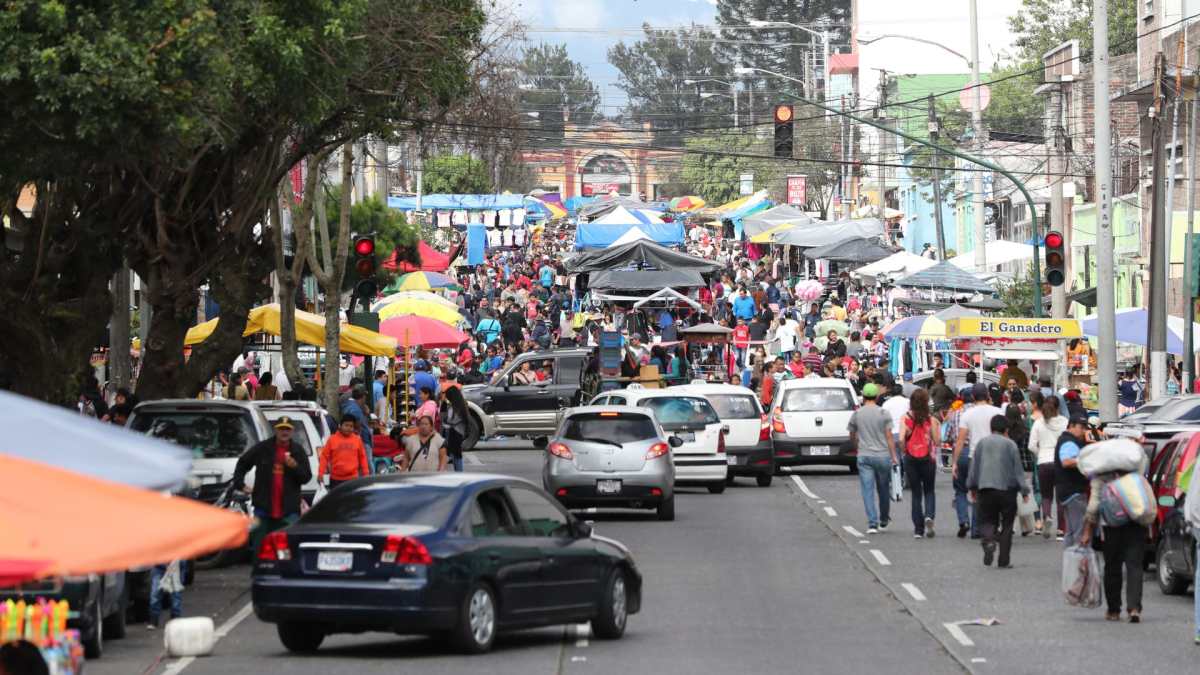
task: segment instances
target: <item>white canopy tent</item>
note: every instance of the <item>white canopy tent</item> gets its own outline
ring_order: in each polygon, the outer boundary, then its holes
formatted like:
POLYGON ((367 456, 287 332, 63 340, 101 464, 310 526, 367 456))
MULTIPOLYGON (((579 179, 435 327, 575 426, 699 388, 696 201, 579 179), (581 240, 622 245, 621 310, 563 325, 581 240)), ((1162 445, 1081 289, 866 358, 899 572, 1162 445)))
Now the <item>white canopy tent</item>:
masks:
POLYGON ((619 246, 631 243, 640 240, 644 240, 653 241, 653 239, 641 229, 635 226, 627 231, 610 245, 609 247, 619 246))
POLYGON ((951 263, 964 270, 982 272, 990 271, 993 267, 1013 262, 1020 262, 1032 260, 1034 251, 1033 246, 1023 243, 1000 240, 996 240, 987 243, 984 248, 986 257, 987 270, 976 270, 974 251, 967 252, 950 259, 951 263))
POLYGON ((889 275, 901 277, 926 269, 936 264, 936 260, 931 259, 906 251, 900 251, 888 257, 850 272, 852 276, 858 277, 875 278, 882 275, 889 275))
POLYGON ((610 212, 591 222, 601 225, 661 224, 665 223, 656 212, 644 209, 637 209, 631 210, 623 206, 618 206, 610 212))

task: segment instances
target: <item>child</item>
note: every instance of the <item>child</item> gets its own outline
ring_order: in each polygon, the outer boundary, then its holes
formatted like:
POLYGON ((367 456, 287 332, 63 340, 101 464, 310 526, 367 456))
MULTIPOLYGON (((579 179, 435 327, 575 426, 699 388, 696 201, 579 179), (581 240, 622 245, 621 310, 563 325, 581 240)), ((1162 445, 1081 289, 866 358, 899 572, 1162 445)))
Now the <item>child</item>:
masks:
POLYGON ((319 452, 318 481, 329 475, 328 486, 331 489, 342 483, 356 478, 371 475, 363 440, 358 432, 356 419, 347 415, 342 417, 337 432, 330 437, 319 452))
POLYGON ((171 620, 182 616, 182 591, 184 587, 182 571, 183 561, 176 560, 169 563, 155 565, 151 570, 151 587, 149 611, 150 615, 147 630, 154 630, 158 628, 162 606, 162 594, 169 595, 169 610, 171 620))

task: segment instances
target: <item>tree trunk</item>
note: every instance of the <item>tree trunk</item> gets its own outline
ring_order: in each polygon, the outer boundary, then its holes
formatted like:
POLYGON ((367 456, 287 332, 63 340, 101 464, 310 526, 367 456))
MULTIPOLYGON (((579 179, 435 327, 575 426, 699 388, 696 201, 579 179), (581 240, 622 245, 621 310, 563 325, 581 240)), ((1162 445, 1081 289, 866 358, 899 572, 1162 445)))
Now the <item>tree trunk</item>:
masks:
POLYGON ((127 265, 122 265, 122 269, 114 275, 112 285, 113 300, 109 336, 109 380, 117 387, 129 387, 131 383, 130 332, 130 271, 127 265))
POLYGON ((278 292, 277 301, 280 307, 281 358, 284 371, 293 390, 306 389, 311 385, 301 369, 298 357, 298 345, 295 326, 295 297, 304 265, 304 253, 300 248, 304 239, 294 235, 293 264, 290 269, 286 266, 284 258, 284 241, 282 212, 277 198, 272 204, 271 215, 278 292))
POLYGON ((339 355, 340 351, 340 319, 341 289, 349 247, 350 214, 353 173, 353 143, 347 142, 343 147, 341 162, 341 172, 342 186, 336 250, 331 250, 329 228, 322 200, 318 200, 317 214, 320 231, 322 251, 324 255, 324 269, 318 271, 317 275, 325 295, 325 361, 322 385, 323 395, 327 410, 338 410, 339 355))

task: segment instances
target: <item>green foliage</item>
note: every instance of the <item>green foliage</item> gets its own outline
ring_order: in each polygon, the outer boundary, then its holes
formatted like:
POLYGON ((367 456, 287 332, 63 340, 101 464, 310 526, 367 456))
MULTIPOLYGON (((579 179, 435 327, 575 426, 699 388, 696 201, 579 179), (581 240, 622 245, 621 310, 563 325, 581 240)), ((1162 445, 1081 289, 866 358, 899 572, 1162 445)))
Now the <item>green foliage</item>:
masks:
POLYGON ((489 192, 492 188, 486 165, 482 161, 468 156, 450 155, 440 155, 426 159, 424 163, 423 190, 429 194, 449 193, 454 194, 480 194, 489 192))
MULTIPOLYGON (((995 65, 990 75, 983 79, 990 82, 991 100, 983 115, 984 126, 988 131, 1039 136, 1043 133, 1045 98, 1033 92, 1041 83, 1041 74, 1028 72, 1033 67, 1023 64, 995 65)), ((939 99, 936 103, 938 114, 942 121, 942 140, 967 140, 975 138, 971 127, 971 113, 960 107, 958 99, 939 99)))
POLYGON ((998 312, 1000 316, 1017 318, 1033 316, 1033 310, 1036 294, 1040 289, 1040 285, 1032 282, 1033 277, 1031 265, 1021 274, 1014 277, 1013 281, 999 282, 998 286, 999 298, 1005 305, 1003 309, 998 312))
POLYGON ((581 64, 569 58, 565 44, 540 44, 524 50, 518 68, 528 88, 522 88, 518 94, 522 111, 537 111, 539 116, 535 123, 538 130, 531 142, 533 146, 552 147, 561 145, 565 123, 564 110, 572 123, 591 124, 600 114, 601 97, 598 89, 581 64))
POLYGON ((700 196, 710 204, 717 205, 739 197, 739 175, 753 173, 755 186, 775 184, 781 180, 781 171, 778 163, 773 160, 738 156, 743 155, 764 154, 769 150, 751 134, 743 134, 732 132, 715 132, 707 135, 688 138, 684 143, 686 153, 683 157, 679 180, 688 188, 688 193, 700 196))
MULTIPOLYGON (((1079 39, 1082 54, 1089 55, 1092 51, 1092 0, 1022 0, 1022 9, 1008 19, 1009 27, 1015 37, 1015 44, 1019 50, 1017 62, 1033 66, 1040 65, 1044 54, 1059 44, 1072 39, 1079 39)), ((1133 52, 1136 48, 1138 0, 1110 0, 1108 16, 1109 50, 1111 56, 1133 52)))
MULTIPOLYGON (((811 53, 822 48, 821 40, 805 31, 786 26, 775 28, 757 28, 748 26, 752 20, 766 20, 797 24, 818 32, 826 25, 831 46, 849 43, 849 27, 851 23, 851 0, 717 0, 717 22, 721 26, 720 36, 726 40, 718 46, 727 62, 740 65, 760 68, 801 80, 805 79, 805 62, 811 53)), ((800 93, 799 85, 793 81, 761 75, 751 76, 757 89, 800 93)))

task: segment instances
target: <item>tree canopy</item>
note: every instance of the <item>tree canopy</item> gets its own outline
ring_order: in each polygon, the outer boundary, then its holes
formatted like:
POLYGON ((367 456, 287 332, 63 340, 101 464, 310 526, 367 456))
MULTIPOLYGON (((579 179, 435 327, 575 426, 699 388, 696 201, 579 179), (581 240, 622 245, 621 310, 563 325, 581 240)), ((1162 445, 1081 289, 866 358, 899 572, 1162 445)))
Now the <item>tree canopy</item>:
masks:
POLYGON ((768 185, 778 182, 780 170, 773 160, 752 156, 764 154, 767 150, 766 143, 760 142, 751 134, 743 134, 730 131, 719 131, 689 138, 683 142, 685 150, 680 169, 679 182, 686 186, 691 194, 696 194, 711 204, 720 204, 739 197, 740 174, 753 174, 755 186, 768 185))
MULTIPOLYGON (((1090 55, 1093 50, 1093 0, 1022 0, 1022 10, 1008 18, 1009 27, 1015 37, 1015 44, 1019 51, 1015 59, 1020 63, 1039 67, 1045 53, 1063 42, 1078 38, 1082 54, 1090 55)), ((1136 49, 1137 29, 1137 0, 1110 0, 1108 7, 1109 51, 1111 55, 1128 54, 1136 49)))
POLYGON ((587 125, 602 117, 600 92, 581 64, 569 58, 565 44, 540 44, 524 49, 518 66, 523 80, 519 88, 519 98, 522 111, 539 113, 533 126, 537 131, 530 144, 536 147, 561 147, 565 124, 569 119, 572 123, 587 125))
POLYGON ((485 164, 480 160, 466 155, 440 155, 425 159, 424 167, 423 190, 430 194, 480 194, 490 192, 492 188, 485 164))

